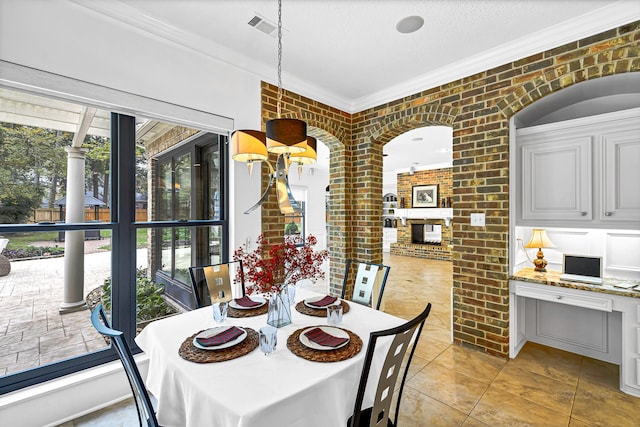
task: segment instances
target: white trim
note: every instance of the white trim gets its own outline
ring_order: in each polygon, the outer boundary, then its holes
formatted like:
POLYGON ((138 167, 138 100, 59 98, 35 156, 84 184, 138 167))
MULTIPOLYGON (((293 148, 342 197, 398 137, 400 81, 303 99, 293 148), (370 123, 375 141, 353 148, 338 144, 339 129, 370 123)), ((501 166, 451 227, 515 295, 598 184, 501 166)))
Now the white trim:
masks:
POLYGON ((140 116, 157 120, 220 133, 226 133, 234 129, 234 121, 230 118, 173 104, 75 79, 0 60, 0 86, 90 106, 133 116, 140 116))

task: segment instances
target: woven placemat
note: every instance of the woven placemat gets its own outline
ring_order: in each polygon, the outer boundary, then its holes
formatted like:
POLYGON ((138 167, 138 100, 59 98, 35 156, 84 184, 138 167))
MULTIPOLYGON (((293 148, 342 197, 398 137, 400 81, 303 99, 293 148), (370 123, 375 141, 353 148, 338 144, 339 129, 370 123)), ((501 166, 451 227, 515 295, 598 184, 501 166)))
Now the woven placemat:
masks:
MULTIPOLYGON (((326 307, 317 309, 309 307, 304 304, 304 301, 299 301, 295 307, 297 311, 303 314, 319 317, 327 317, 326 307)), ((346 301, 342 300, 340 302, 343 308, 343 314, 349 313, 350 307, 346 301)))
POLYGON ((193 341, 196 336, 203 331, 198 332, 185 339, 179 349, 179 355, 185 360, 197 363, 207 363, 220 362, 234 359, 240 357, 249 353, 257 347, 259 342, 258 333, 254 330, 250 328, 243 328, 247 333, 247 337, 240 343, 234 346, 225 349, 215 350, 203 350, 198 348, 193 345, 193 341))
POLYGON ((299 337, 301 333, 310 327, 307 327, 296 330, 287 340, 287 348, 296 355, 307 360, 318 362, 334 362, 346 360, 358 354, 362 350, 363 343, 360 337, 348 330, 341 328, 340 329, 348 333, 350 340, 346 346, 333 350, 324 351, 312 349, 305 346, 300 342, 299 337))
POLYGON ((266 303, 259 307, 252 309, 237 309, 230 306, 228 307, 228 311, 227 316, 233 318, 241 318, 252 317, 264 314, 268 312, 268 303, 266 303))

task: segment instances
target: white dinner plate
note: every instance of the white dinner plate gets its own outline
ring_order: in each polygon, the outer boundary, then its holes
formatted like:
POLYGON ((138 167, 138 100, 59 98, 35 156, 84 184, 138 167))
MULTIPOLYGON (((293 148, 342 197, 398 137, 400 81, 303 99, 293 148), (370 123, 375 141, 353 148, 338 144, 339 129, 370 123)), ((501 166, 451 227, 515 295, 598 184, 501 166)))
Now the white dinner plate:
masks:
POLYGON ((242 328, 238 327, 243 333, 235 339, 224 344, 217 346, 203 346, 199 344, 196 340, 196 338, 209 338, 223 332, 233 326, 221 326, 219 327, 210 328, 202 332, 195 337, 193 341, 194 346, 200 349, 207 350, 218 350, 228 348, 236 345, 244 341, 247 336, 247 332, 242 328))
POLYGON ((266 299, 262 297, 256 296, 251 296, 249 297, 252 301, 257 302, 261 303, 260 304, 252 307, 245 307, 237 304, 234 299, 229 302, 229 306, 235 309, 244 310, 249 310, 258 308, 266 304, 266 299))
POLYGON ((307 347, 317 350, 321 350, 325 351, 338 349, 345 346, 349 343, 350 339, 349 334, 345 331, 341 329, 333 327, 327 326, 315 326, 306 329, 300 334, 299 339, 302 344, 307 347), (321 345, 310 340, 305 334, 309 331, 316 328, 319 328, 325 332, 335 337, 342 338, 347 338, 347 341, 340 345, 335 347, 321 345))
POLYGON ((323 309, 330 306, 336 305, 340 305, 341 301, 338 297, 335 302, 331 304, 324 306, 319 307, 311 305, 308 303, 320 301, 327 296, 325 295, 322 296, 319 296, 308 298, 303 301, 304 305, 310 308, 315 309, 323 309))

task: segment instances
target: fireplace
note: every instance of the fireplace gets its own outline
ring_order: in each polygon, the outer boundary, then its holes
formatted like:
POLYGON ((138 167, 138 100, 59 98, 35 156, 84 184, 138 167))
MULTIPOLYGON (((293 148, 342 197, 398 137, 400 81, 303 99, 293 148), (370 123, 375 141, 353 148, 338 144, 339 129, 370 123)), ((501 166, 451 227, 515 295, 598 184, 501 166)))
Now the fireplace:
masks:
POLYGON ((442 239, 442 226, 437 224, 411 223, 411 239, 412 243, 418 244, 437 245, 441 245, 442 239))

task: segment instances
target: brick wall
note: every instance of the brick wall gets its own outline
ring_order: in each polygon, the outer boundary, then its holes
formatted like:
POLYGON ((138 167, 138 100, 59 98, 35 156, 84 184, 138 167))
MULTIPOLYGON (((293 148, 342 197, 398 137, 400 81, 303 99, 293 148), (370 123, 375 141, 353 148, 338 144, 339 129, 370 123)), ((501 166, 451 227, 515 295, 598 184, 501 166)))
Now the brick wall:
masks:
MULTIPOLYGON (((346 260, 353 257, 352 252, 353 248, 350 217, 352 201, 352 154, 348 144, 351 139, 351 117, 348 113, 285 90, 281 106, 281 117, 302 119, 307 123, 307 133, 328 146, 331 154, 330 163, 330 205, 328 214, 329 220, 329 248, 331 255, 331 271, 329 277, 330 287, 335 294, 340 294, 346 265, 346 260)), ((262 206, 262 231, 265 235, 268 245, 283 240, 285 217, 280 213, 274 191, 270 196, 262 206)), ((262 115, 263 131, 267 121, 277 117, 277 86, 262 82, 262 115)), ((268 184, 267 166, 262 165, 262 186, 263 192, 268 184)))
MULTIPOLYGON (((453 288, 454 342, 497 355, 508 357, 508 317, 509 161, 509 118, 528 105, 546 95, 577 83, 614 74, 640 71, 640 22, 635 22, 436 87, 350 115, 287 92, 287 110, 293 115, 312 122, 314 127, 331 137, 331 240, 331 285, 336 287, 336 279, 344 268, 343 262, 345 255, 375 262, 382 261, 382 217, 380 198, 382 191, 382 147, 396 136, 415 128, 431 125, 444 125, 453 127, 453 288), (470 212, 486 212, 486 227, 469 227, 470 212)), ((265 84, 263 88, 263 120, 274 115, 274 88, 265 84)), ((272 222, 283 221, 272 205, 263 210, 263 228, 270 232, 272 222)))
MULTIPOLYGON (((442 242, 441 246, 418 244, 413 244, 411 236, 411 224, 415 222, 425 223, 426 220, 407 220, 405 226, 398 222, 398 234, 397 243, 391 245, 391 254, 451 261, 452 226, 446 226, 444 220, 434 219, 427 219, 426 223, 442 225, 442 242)), ((413 174, 405 173, 397 175, 397 194, 399 202, 404 198, 406 208, 412 208, 413 186, 422 185, 438 184, 438 207, 441 207, 442 199, 451 201, 453 196, 453 190, 452 167, 432 170, 417 170, 413 174)), ((428 208, 425 208, 425 216, 428 216, 428 208)))

